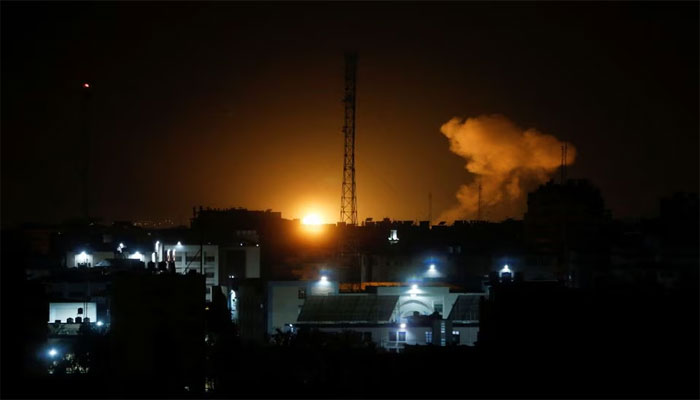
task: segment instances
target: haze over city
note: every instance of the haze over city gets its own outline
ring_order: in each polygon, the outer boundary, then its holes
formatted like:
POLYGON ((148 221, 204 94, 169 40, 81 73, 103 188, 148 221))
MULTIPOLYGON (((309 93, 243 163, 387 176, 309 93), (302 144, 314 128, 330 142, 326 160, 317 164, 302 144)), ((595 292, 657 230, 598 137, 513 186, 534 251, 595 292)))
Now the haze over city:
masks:
MULTIPOLYGON (((536 131, 572 145, 568 176, 589 178, 599 186, 614 216, 655 215, 657 197, 697 187, 697 61, 693 15, 682 8, 647 4, 576 7, 562 3, 543 8, 530 4, 444 4, 440 6, 374 4, 177 4, 165 13, 156 4, 50 4, 40 7, 16 3, 4 5, 10 17, 4 19, 3 159, 3 224, 50 220, 57 222, 80 215, 77 172, 80 167, 81 84, 91 83, 90 215, 107 220, 169 219, 186 225, 193 205, 280 210, 285 218, 301 218, 313 211, 329 224, 338 221, 343 160, 342 51, 354 50, 359 52, 356 156, 358 217, 405 219, 475 219, 474 211, 464 207, 464 188, 473 187, 479 175, 465 167, 474 147, 456 155, 441 128, 453 119, 502 117, 520 131, 536 131)), ((504 177, 490 173, 482 177, 485 219, 522 218, 526 197, 515 195, 508 207, 485 205, 505 193, 499 188, 504 177)), ((556 178, 560 150, 553 144, 553 159, 534 181, 506 179, 513 189, 531 190, 547 176, 556 178)), ((486 130, 493 146, 508 146, 495 132, 486 130)), ((501 150, 494 147, 489 157, 499 158, 501 150)))
POLYGON ((0 398, 446 398, 700 398, 700 301, 700 145, 700 2, 1 2, 0 291, 3 322, 0 338, 0 398))

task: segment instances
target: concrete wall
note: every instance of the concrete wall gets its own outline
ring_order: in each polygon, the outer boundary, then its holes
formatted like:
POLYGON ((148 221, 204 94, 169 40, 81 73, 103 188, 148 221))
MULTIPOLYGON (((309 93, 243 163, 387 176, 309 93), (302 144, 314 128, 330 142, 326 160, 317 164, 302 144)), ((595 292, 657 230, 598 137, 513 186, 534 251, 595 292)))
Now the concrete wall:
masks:
POLYGON ((460 333, 459 343, 454 344, 473 346, 475 345, 478 337, 479 326, 463 327, 455 327, 453 326, 452 330, 460 333))
POLYGON ((205 276, 206 294, 206 301, 210 302, 212 299, 212 287, 220 285, 219 268, 219 246, 215 245, 209 245, 189 244, 181 243, 180 247, 176 243, 163 243, 163 260, 167 260, 167 254, 168 250, 175 252, 175 262, 176 272, 180 274, 187 273, 190 269, 199 272, 203 271, 205 276), (202 269, 200 248, 204 253, 204 269, 202 269), (187 260, 192 257, 196 258, 191 261, 187 260))
POLYGON ((299 290, 305 290, 305 296, 330 295, 334 295, 338 294, 338 283, 333 281, 329 281, 325 283, 318 281, 272 281, 268 283, 268 296, 267 309, 268 317, 267 330, 268 334, 274 334, 277 329, 285 331, 289 324, 295 324, 305 299, 299 299, 299 290))
POLYGON ((272 301, 268 304, 269 321, 267 329, 268 334, 274 334, 277 330, 286 331, 285 327, 296 322, 302 306, 305 300, 298 298, 300 289, 306 290, 307 295, 310 295, 304 282, 300 281, 298 285, 280 286, 273 286, 269 288, 272 295, 268 298, 272 301))
POLYGON ((70 302, 68 303, 49 303, 49 317, 48 322, 52 323, 59 319, 62 322, 66 322, 68 318, 73 318, 74 322, 76 317, 86 318, 89 317, 91 322, 97 322, 97 304, 94 302, 70 302), (83 314, 78 314, 78 309, 83 308, 83 314))
POLYGON ((439 338, 433 333, 433 342, 429 344, 426 340, 426 332, 432 332, 433 327, 409 327, 403 328, 387 325, 388 326, 364 327, 360 326, 356 327, 318 327, 317 329, 322 332, 333 333, 339 333, 350 330, 361 333, 369 332, 373 342, 378 346, 390 350, 401 351, 404 345, 423 345, 432 344, 436 342, 439 343, 439 338), (399 341, 401 332, 405 332, 406 336, 405 341, 399 341), (390 339, 390 333, 396 333, 396 341, 390 339))
POLYGON ((246 256, 246 278, 260 278, 260 248, 257 246, 245 246, 246 256))

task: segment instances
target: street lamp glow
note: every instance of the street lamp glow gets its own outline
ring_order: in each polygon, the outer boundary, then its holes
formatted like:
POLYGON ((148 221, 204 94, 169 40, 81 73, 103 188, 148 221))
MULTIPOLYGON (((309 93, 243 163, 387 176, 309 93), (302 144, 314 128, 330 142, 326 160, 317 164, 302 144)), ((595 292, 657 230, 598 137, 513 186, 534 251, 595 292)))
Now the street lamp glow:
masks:
POLYGON ((412 290, 415 291, 418 289, 418 285, 417 284, 413 284, 412 286, 412 290))
POLYGON ((406 324, 405 323, 401 323, 400 326, 401 329, 405 329, 406 328, 406 324))
POLYGON ((182 247, 182 245, 180 241, 178 241, 176 245, 178 248, 182 247))
POLYGON ((430 271, 435 271, 435 264, 430 264, 429 267, 430 271))
POLYGON ((322 283, 327 283, 327 277, 325 276, 321 276, 321 279, 320 279, 322 283))
POLYGON ((97 323, 96 323, 98 327, 100 327, 104 325, 102 321, 97 321, 97 323))
POLYGON ((51 357, 55 357, 58 353, 56 349, 55 348, 51 348, 48 352, 49 356, 51 357))

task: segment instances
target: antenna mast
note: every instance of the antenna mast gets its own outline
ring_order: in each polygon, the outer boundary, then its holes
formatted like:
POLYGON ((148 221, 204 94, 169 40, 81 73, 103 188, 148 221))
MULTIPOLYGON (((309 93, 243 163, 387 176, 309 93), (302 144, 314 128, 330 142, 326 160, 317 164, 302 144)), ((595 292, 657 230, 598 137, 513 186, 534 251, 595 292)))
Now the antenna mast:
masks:
POLYGON ((479 179, 478 188, 478 203, 477 216, 477 220, 480 221, 482 220, 481 205, 481 198, 482 190, 481 179, 479 179))
POLYGON ((82 206, 82 214, 88 224, 89 222, 89 188, 91 139, 90 132, 90 120, 91 114, 90 103, 92 93, 90 84, 86 82, 82 84, 82 103, 81 101, 82 111, 81 125, 82 149, 83 149, 81 170, 82 206))
POLYGON ((347 53, 345 56, 345 85, 343 103, 344 101, 345 111, 343 131, 344 135, 344 158, 340 221, 350 225, 357 225, 357 206, 355 172, 355 125, 356 103, 356 87, 357 53, 347 53))
POLYGON ((433 193, 429 192, 428 197, 429 208, 428 218, 429 226, 432 220, 432 194, 433 193))
POLYGON ((566 177, 566 173, 567 153, 567 145, 566 143, 561 146, 561 152, 562 150, 561 157, 561 184, 563 185, 565 181, 566 177))

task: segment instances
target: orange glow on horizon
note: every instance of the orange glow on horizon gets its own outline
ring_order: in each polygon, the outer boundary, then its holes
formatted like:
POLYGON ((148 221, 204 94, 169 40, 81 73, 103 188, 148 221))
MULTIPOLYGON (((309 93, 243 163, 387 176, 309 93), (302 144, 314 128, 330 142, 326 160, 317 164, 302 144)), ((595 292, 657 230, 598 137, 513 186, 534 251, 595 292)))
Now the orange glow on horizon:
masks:
POLYGON ((302 224, 305 225, 315 225, 317 226, 322 224, 322 220, 320 216, 315 213, 311 213, 306 215, 302 218, 302 224))

